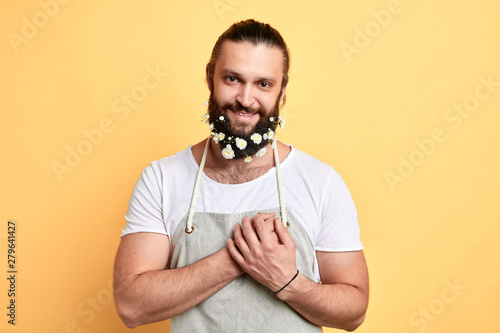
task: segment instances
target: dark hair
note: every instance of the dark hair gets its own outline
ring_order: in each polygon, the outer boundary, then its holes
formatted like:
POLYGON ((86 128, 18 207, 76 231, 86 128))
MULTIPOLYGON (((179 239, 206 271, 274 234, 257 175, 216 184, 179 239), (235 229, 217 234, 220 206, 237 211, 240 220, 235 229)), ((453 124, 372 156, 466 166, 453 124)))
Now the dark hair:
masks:
POLYGON ((246 20, 235 23, 230 27, 220 36, 215 44, 208 64, 210 77, 213 78, 215 68, 215 64, 218 58, 224 41, 229 40, 236 42, 248 41, 256 45, 262 43, 271 46, 278 47, 283 52, 283 73, 282 88, 285 87, 288 82, 288 74, 290 66, 290 53, 286 44, 279 32, 268 24, 258 22, 252 19, 246 20))

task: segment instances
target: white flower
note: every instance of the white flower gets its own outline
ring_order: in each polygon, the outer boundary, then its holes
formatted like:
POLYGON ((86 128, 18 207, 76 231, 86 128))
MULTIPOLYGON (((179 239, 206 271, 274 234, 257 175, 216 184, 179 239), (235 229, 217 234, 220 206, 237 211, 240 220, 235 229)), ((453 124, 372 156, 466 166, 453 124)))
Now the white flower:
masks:
POLYGON ((267 134, 267 138, 270 140, 273 138, 274 134, 274 133, 270 128, 267 134))
POLYGON ((246 161, 247 163, 252 161, 252 158, 249 156, 248 156, 244 159, 245 163, 246 161))
POLYGON ((214 141, 217 145, 219 142, 219 137, 216 135, 214 135, 213 138, 214 141))
POLYGON ((204 121, 206 123, 207 123, 210 121, 208 120, 210 117, 208 112, 206 113, 202 116, 202 121, 201 119, 202 123, 204 121))
POLYGON ((273 122, 274 121, 274 117, 270 117, 270 121, 273 122))
POLYGON ((208 104, 208 101, 205 101, 204 104, 206 106, 208 106, 209 102, 208 104))
POLYGON ((219 133, 218 134, 219 140, 224 140, 225 136, 226 135, 222 132, 221 132, 219 133))
POLYGON ((254 133, 250 138, 255 144, 260 144, 262 140, 262 136, 258 133, 254 133))
POLYGON ((219 119, 220 121, 224 121, 224 116, 220 116, 219 119))
POLYGON ((237 137, 235 140, 236 146, 241 150, 245 149, 247 145, 247 141, 243 139, 237 137))
POLYGON ((285 126, 285 119, 281 119, 279 123, 280 128, 283 129, 285 126))
POLYGON ((265 147, 261 149, 256 153, 257 158, 258 157, 262 157, 265 153, 266 155, 267 149, 265 147))
POLYGON ((211 123, 209 125, 210 130, 212 131, 214 129, 214 125, 215 124, 211 123))
POLYGON ((265 140, 268 140, 267 134, 266 132, 263 136, 264 141, 265 140))
POLYGON ((228 144, 222 151, 222 154, 224 158, 228 159, 232 159, 235 155, 233 150, 232 149, 231 145, 228 144))
POLYGON ((280 115, 278 118, 279 122, 280 121, 283 119, 280 115))

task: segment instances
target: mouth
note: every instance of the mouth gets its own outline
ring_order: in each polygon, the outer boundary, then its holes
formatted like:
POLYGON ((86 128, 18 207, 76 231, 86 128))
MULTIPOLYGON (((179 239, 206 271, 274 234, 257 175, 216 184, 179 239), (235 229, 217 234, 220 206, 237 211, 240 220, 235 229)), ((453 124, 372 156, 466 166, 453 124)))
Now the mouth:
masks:
POLYGON ((246 112, 244 111, 237 111, 230 108, 229 110, 236 114, 237 115, 241 118, 246 119, 244 120, 250 119, 256 115, 257 113, 246 112))

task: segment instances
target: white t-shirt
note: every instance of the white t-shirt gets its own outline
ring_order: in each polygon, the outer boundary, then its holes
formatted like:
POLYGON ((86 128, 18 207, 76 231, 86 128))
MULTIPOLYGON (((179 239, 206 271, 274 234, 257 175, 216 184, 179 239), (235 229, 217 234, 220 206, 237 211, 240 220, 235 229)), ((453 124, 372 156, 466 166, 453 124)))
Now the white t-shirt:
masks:
MULTIPOLYGON (((342 178, 332 167, 290 146, 291 151, 285 160, 280 164, 285 205, 306 231, 316 251, 338 252, 362 250, 357 219, 357 212, 350 193, 342 178)), ((192 154, 191 146, 177 154, 154 161, 144 169, 133 190, 125 218, 127 222, 121 236, 139 232, 152 232, 172 236, 177 226, 188 212, 197 172, 199 167, 192 154)), ((274 166, 265 174, 249 182, 238 184, 221 184, 209 178, 203 173, 194 212, 210 212, 231 214, 259 210, 275 209, 279 206, 276 173, 274 166)), ((319 281, 319 274, 316 268, 315 276, 319 281)))

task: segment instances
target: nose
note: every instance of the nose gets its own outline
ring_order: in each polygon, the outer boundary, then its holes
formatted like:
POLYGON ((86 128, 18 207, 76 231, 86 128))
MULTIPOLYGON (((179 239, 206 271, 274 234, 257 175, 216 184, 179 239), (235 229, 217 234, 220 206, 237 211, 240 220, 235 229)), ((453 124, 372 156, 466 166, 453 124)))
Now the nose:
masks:
POLYGON ((255 95, 254 97, 253 87, 249 84, 243 84, 245 85, 241 85, 238 91, 238 93, 236 97, 236 101, 240 103, 243 107, 247 108, 253 105, 255 101, 255 95))

